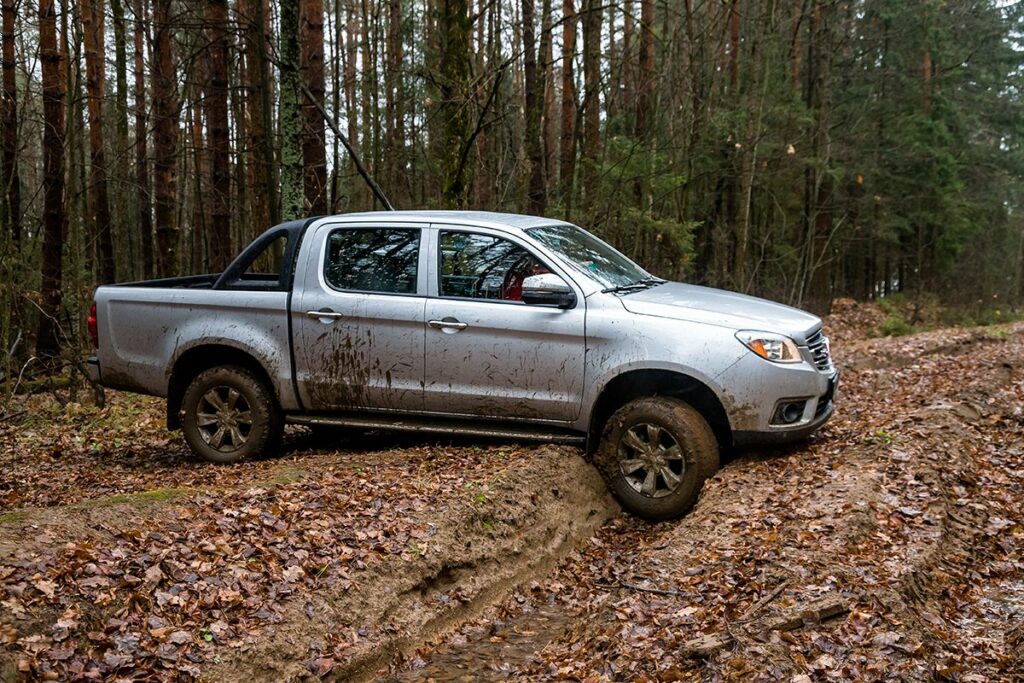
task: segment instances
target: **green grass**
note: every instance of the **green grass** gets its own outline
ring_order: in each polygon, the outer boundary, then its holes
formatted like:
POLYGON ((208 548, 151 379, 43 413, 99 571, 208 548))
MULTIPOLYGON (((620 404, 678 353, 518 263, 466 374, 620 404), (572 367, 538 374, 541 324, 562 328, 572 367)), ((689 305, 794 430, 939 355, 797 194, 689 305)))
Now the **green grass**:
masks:
POLYGON ((149 504, 170 501, 195 492, 195 489, 187 488, 160 488, 134 493, 116 494, 74 503, 68 507, 86 509, 111 505, 130 504, 149 504))
POLYGON ((902 317, 892 314, 890 314, 882 323, 879 328, 880 336, 891 337, 895 337, 908 335, 917 331, 915 327, 906 322, 902 317))
POLYGON ((30 512, 29 510, 17 510, 0 515, 0 524, 15 523, 25 520, 29 516, 30 512))
POLYGON ((911 299, 901 293, 897 293, 877 299, 876 304, 887 316, 878 328, 879 336, 895 337, 932 330, 952 327, 963 328, 985 327, 1024 320, 1024 310, 1015 310, 1004 305, 987 304, 983 305, 952 305, 933 295, 924 295, 916 299, 911 299))

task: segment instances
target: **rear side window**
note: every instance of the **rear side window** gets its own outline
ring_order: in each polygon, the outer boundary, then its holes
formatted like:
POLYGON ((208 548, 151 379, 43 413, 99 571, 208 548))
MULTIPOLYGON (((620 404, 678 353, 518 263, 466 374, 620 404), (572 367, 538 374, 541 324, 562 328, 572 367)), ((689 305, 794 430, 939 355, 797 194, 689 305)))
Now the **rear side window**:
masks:
POLYGON ((420 229, 374 228, 338 229, 328 236, 327 257, 325 264, 325 278, 330 287, 341 290, 405 294, 416 294, 420 235, 420 229))

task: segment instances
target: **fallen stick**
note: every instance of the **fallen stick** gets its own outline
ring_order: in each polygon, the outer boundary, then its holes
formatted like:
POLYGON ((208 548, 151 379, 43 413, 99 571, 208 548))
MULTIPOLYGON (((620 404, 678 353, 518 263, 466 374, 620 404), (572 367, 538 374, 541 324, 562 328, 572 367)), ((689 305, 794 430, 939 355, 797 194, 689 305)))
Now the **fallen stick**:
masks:
POLYGON ((1 416, 0 417, 0 423, 1 423, 7 420, 16 418, 26 414, 28 410, 22 410, 1 416))
POLYGON ((653 588, 647 588, 623 582, 619 582, 620 587, 640 592, 649 593, 667 596, 680 596, 683 594, 678 591, 670 589, 669 590, 653 588))
POLYGON ((789 584, 789 579, 781 583, 766 596, 760 600, 749 609, 740 617, 739 621, 743 622, 749 620, 751 616, 767 605, 779 595, 789 584))
MULTIPOLYGON (((815 601, 799 605, 769 621, 763 623, 763 628, 754 630, 784 632, 794 630, 806 625, 814 625, 845 614, 849 611, 848 598, 838 595, 830 595, 815 601)), ((730 634, 712 634, 688 641, 681 648, 681 655, 693 658, 706 658, 732 645, 735 640, 730 634)))

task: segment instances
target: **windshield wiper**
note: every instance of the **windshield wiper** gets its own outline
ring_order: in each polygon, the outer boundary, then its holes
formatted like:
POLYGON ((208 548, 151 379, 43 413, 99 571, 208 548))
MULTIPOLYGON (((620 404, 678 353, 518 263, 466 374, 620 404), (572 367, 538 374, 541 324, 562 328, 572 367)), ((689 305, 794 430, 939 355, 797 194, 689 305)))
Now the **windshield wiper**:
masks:
POLYGON ((650 277, 634 282, 607 288, 600 290, 604 293, 626 293, 645 289, 662 284, 667 281, 654 277, 650 277))

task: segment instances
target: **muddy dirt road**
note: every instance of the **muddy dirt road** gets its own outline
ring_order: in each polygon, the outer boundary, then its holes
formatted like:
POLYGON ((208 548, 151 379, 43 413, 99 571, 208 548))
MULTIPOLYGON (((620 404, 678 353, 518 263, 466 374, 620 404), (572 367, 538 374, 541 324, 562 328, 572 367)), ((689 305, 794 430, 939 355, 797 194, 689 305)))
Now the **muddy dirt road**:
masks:
POLYGON ((741 453, 711 481, 694 511, 680 521, 653 526, 622 518, 614 519, 557 570, 493 612, 492 621, 475 624, 391 671, 399 679, 459 680, 462 675, 494 679, 509 677, 598 680, 1022 680, 1024 672, 1024 327, 931 333, 910 338, 862 342, 837 350, 844 372, 840 414, 826 431, 808 443, 785 450, 741 453))
POLYGON ((334 679, 449 680, 1021 680, 1024 667, 1024 325, 847 343, 835 349, 843 374, 839 415, 814 440, 786 449, 733 453, 687 518, 654 526, 618 513, 589 466, 571 449, 507 445, 427 444, 369 436, 326 446, 296 432, 282 457, 226 468, 198 464, 160 429, 160 405, 120 396, 107 411, 76 407, 55 426, 46 403, 30 406, 30 421, 0 423, 0 678, 128 678, 232 680, 334 679))

